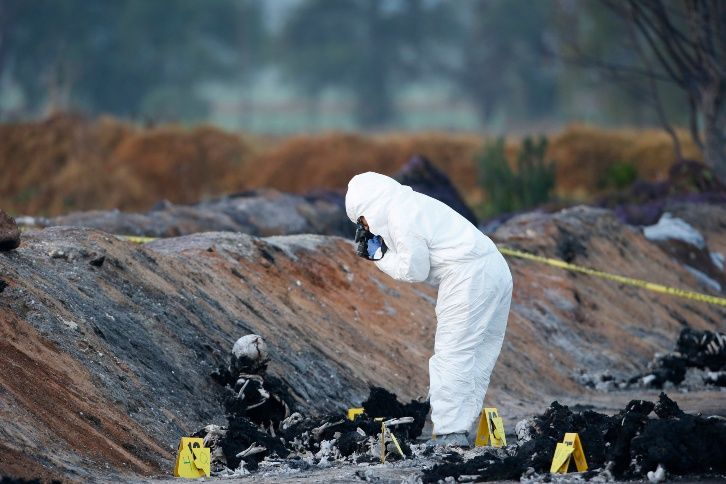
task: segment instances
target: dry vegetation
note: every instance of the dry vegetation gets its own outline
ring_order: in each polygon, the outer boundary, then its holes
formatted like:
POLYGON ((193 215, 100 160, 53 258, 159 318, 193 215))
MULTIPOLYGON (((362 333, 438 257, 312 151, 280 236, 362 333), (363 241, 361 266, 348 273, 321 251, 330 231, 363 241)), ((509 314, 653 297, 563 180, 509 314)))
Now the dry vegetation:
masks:
MULTIPOLYGON (((574 125, 551 139, 549 157, 557 161, 556 192, 559 197, 577 200, 586 200, 601 191, 600 187, 610 168, 617 163, 633 164, 639 178, 652 181, 666 179, 671 165, 676 161, 671 141, 667 134, 660 130, 608 130, 574 125)), ((684 157, 693 160, 700 160, 701 156, 697 149, 685 132, 679 132, 679 138, 683 144, 684 157)))
POLYGON ((473 158, 482 141, 474 136, 452 135, 436 133, 424 134, 368 136, 353 134, 331 134, 295 137, 284 141, 277 146, 256 155, 250 166, 251 170, 246 181, 253 187, 272 186, 286 191, 304 192, 317 187, 340 188, 345 187, 352 176, 363 171, 371 170, 393 175, 414 154, 421 154, 429 158, 446 171, 465 190, 473 189, 473 184, 465 183, 475 172, 473 158))
POLYGON ((0 180, 0 206, 14 213, 54 215, 74 210, 102 208, 117 208, 131 210, 144 210, 163 198, 179 202, 194 202, 204 197, 234 191, 244 160, 249 158, 251 151, 247 143, 239 137, 210 127, 201 127, 190 130, 170 126, 143 130, 109 118, 90 121, 79 116, 53 116, 41 122, 0 126, 0 164, 3 174, 0 180))
MULTIPOLYGON (((475 204, 485 199, 477 182, 476 154, 484 142, 482 137, 439 133, 382 135, 332 134, 293 137, 272 143, 254 143, 250 138, 229 133, 210 127, 186 128, 171 126, 143 129, 109 118, 91 120, 78 116, 59 115, 37 122, 0 125, 0 206, 12 213, 53 215, 76 210, 115 208, 126 210, 145 210, 161 199, 182 203, 195 202, 203 198, 258 187, 271 187, 299 193, 318 188, 343 188, 352 175, 369 169, 392 175, 415 153, 423 154, 448 173, 470 203, 475 204)), ((652 180, 664 178, 674 159, 670 141, 661 131, 610 130, 573 126, 550 138, 549 157, 558 161, 556 195, 564 199, 587 200, 603 191, 602 180, 615 163, 630 163, 635 166, 639 177, 652 180)), ((691 144, 685 143, 685 155, 697 159, 697 152, 691 144)), ((514 153, 517 144, 512 140, 510 150, 514 153)))

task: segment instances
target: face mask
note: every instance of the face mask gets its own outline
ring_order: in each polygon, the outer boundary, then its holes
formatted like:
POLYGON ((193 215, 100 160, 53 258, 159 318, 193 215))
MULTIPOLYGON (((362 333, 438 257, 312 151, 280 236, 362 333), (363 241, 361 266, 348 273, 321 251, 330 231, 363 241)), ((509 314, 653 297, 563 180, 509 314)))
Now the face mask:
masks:
POLYGON ((360 222, 356 224, 355 242, 358 244, 356 254, 360 257, 370 260, 376 261, 382 259, 388 249, 383 240, 379 235, 374 235, 364 227, 360 222))

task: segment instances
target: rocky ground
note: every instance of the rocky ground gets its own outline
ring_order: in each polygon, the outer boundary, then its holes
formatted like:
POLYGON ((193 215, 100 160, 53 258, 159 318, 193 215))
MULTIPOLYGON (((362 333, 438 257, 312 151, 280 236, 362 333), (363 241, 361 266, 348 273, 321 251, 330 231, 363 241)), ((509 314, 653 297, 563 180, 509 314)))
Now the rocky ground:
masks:
MULTIPOLYGON (((257 333, 267 341, 271 359, 269 373, 289 386, 296 408, 310 415, 341 411, 364 400, 371 384, 392 390, 405 400, 425 396, 434 328, 435 289, 423 284, 400 285, 355 256, 350 241, 332 236, 294 235, 261 238, 232 232, 208 232, 135 245, 93 228, 53 227, 25 232, 19 249, 0 253, 0 365, 0 453, 10 458, 1 472, 22 477, 117 480, 169 476, 178 439, 212 423, 224 424, 221 389, 209 375, 225 361, 234 341, 244 334, 257 333)), ((606 370, 632 375, 644 372, 656 352, 669 352, 683 327, 724 332, 726 309, 658 294, 511 258, 515 289, 507 336, 487 397, 487 405, 498 407, 511 434, 516 420, 543 412, 554 399, 615 414, 632 398, 658 398, 654 390, 640 389, 602 393, 581 383, 580 375, 606 370)), ((551 214, 526 214, 507 221, 492 236, 501 244, 632 277, 723 296, 709 280, 717 281, 719 254, 726 254, 726 208, 719 205, 685 204, 672 213, 701 233, 705 245, 673 252, 669 248, 684 241, 648 240, 640 228, 623 224, 608 210, 579 207, 551 214), (706 250, 709 259, 690 260, 706 250)), ((399 479, 420 474, 420 467, 403 464, 311 471, 309 476, 329 480, 372 477, 399 479)), ((721 392, 680 393, 677 388, 668 393, 686 411, 726 415, 721 392)), ((264 480, 264 473, 247 479, 264 480)))
POLYGON ((73 213, 52 218, 40 217, 19 217, 17 222, 26 227, 81 226, 103 230, 109 233, 153 237, 170 237, 212 231, 222 231, 239 232, 259 236, 286 235, 305 233, 332 235, 344 235, 349 231, 348 222, 344 209, 342 195, 332 192, 313 193, 306 196, 287 194, 268 189, 251 191, 194 204, 174 204, 167 201, 159 203, 147 213, 124 212, 117 210, 101 210, 73 213))

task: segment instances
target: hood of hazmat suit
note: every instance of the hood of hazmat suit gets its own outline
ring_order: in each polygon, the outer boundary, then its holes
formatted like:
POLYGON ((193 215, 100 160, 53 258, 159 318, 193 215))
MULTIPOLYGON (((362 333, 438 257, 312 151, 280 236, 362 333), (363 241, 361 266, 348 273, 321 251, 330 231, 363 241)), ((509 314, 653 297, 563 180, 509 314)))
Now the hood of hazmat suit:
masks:
POLYGON ((389 249, 381 260, 374 262, 378 268, 395 279, 410 282, 426 281, 439 286, 436 308, 437 324, 434 353, 429 363, 430 391, 433 424, 436 434, 466 432, 471 428, 480 413, 491 373, 502 346, 512 294, 512 279, 508 266, 493 242, 465 218, 442 202, 417 192, 387 176, 371 172, 354 176, 349 183, 345 201, 347 215, 354 224, 363 215, 371 233, 382 236, 389 249))

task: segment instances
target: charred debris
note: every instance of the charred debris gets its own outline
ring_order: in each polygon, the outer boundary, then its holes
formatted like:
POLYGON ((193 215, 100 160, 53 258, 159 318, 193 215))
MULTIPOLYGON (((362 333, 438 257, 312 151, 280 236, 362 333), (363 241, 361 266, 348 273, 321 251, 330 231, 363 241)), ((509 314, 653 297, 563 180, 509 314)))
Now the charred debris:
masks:
POLYGON ((463 481, 520 480, 526 482, 549 482, 555 479, 549 472, 555 446, 567 432, 577 432, 582 442, 589 469, 585 472, 569 476, 577 480, 592 480, 603 481, 636 479, 670 474, 677 475, 704 475, 722 476, 726 471, 726 419, 685 414, 666 394, 661 393, 657 403, 634 399, 616 415, 610 416, 592 411, 576 412, 554 401, 542 415, 521 421, 516 425, 517 443, 502 449, 486 449, 468 459, 466 453, 451 453, 443 457, 443 462, 423 471, 423 483, 433 483, 452 478, 463 481))
POLYGON ((726 388, 726 334, 712 331, 700 331, 687 327, 682 329, 673 351, 663 354, 656 354, 645 372, 626 378, 616 376, 607 371, 598 373, 586 373, 579 376, 580 381, 586 385, 602 391, 635 388, 675 389, 681 391, 726 388))
MULTIPOLYGON (((241 337, 235 345, 229 366, 220 367, 212 376, 223 387, 227 426, 208 425, 194 435, 203 438, 212 453, 212 473, 219 476, 241 476, 257 471, 294 473, 334 466, 368 466, 380 463, 381 417, 406 422, 393 428, 407 461, 421 470, 420 480, 424 482, 483 481, 512 479, 533 482, 554 480, 549 471, 554 449, 567 432, 578 432, 590 470, 572 476, 579 480, 615 480, 644 478, 649 475, 662 478, 666 475, 723 475, 726 470, 726 419, 686 414, 663 392, 656 403, 634 399, 616 415, 611 416, 588 410, 577 412, 555 401, 540 415, 521 421, 515 425, 516 441, 505 448, 480 447, 467 450, 456 448, 429 447, 419 441, 429 409, 428 402, 413 401, 407 404, 400 403, 394 394, 382 388, 371 388, 369 396, 361 405, 365 412, 351 421, 345 415, 332 414, 315 417, 305 416, 295 410, 294 400, 283 382, 266 372, 269 358, 265 342, 257 335, 241 337)), ((387 460, 396 462, 402 460, 392 443, 386 443, 387 460)))
MULTIPOLYGON (((308 418, 295 410, 294 401, 284 383, 266 372, 269 359, 265 342, 258 335, 248 335, 238 340, 234 347, 229 366, 219 368, 212 376, 224 389, 224 406, 228 423, 226 427, 209 425, 194 435, 203 438, 212 451, 212 471, 220 475, 243 475, 257 469, 264 460, 268 466, 283 465, 288 468, 303 470, 316 467, 326 467, 334 462, 345 463, 379 462, 380 456, 381 417, 402 421, 393 430, 406 456, 412 456, 410 444, 421 434, 429 409, 428 402, 415 401, 405 404, 398 401, 396 395, 382 388, 372 387, 369 396, 361 405, 365 412, 351 420, 341 413, 308 418)), ((392 444, 387 444, 387 457, 392 460, 401 459, 392 444)))

